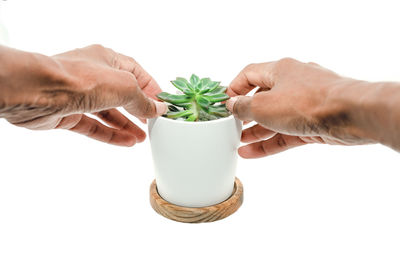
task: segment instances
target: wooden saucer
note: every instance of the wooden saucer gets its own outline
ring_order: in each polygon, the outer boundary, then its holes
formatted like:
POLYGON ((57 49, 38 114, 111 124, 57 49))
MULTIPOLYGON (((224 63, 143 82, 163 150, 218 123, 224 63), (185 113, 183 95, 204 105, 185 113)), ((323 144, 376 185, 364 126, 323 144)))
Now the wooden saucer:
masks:
POLYGON ((227 200, 215 205, 204 207, 185 207, 172 204, 164 200, 158 193, 155 179, 150 186, 150 202, 153 209, 162 216, 175 221, 187 223, 194 223, 211 222, 223 219, 236 211, 241 205, 243 201, 243 186, 239 179, 235 178, 233 193, 227 200))

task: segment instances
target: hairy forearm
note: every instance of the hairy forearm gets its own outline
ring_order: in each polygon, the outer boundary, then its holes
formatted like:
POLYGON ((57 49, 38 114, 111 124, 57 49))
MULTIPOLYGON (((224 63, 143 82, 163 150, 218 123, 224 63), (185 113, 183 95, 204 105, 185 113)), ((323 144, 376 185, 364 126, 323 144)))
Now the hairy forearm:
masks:
POLYGON ((369 124, 373 125, 373 134, 377 141, 399 151, 400 151, 400 83, 388 82, 379 82, 375 83, 368 83, 368 92, 365 97, 362 108, 365 110, 365 124, 369 124))
POLYGON ((349 115, 349 125, 344 128, 346 134, 361 138, 367 139, 371 142, 377 142, 388 146, 400 152, 400 83, 390 82, 369 82, 353 80, 344 82, 338 85, 333 94, 331 102, 335 103, 331 105, 340 105, 342 110, 349 115))
POLYGON ((58 111, 55 104, 50 101, 54 100, 49 93, 57 89, 57 87, 64 87, 67 82, 66 76, 57 62, 50 57, 38 54, 26 52, 0 46, 0 118, 5 118, 14 123, 26 122, 26 117, 25 113, 29 112, 30 116, 36 112, 40 113, 40 116, 47 115, 58 111))

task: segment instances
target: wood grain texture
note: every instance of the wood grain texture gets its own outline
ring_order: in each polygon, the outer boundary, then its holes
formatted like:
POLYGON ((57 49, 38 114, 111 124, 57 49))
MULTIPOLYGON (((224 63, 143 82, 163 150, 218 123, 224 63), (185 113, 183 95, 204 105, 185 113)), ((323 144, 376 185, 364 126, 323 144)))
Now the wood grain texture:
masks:
POLYGON ((237 177, 235 180, 233 193, 227 200, 215 205, 204 207, 185 207, 172 204, 164 200, 159 194, 157 190, 156 181, 153 181, 150 187, 150 202, 153 209, 161 215, 169 219, 180 222, 191 223, 213 222, 227 217, 236 211, 241 205, 243 201, 243 185, 237 177))

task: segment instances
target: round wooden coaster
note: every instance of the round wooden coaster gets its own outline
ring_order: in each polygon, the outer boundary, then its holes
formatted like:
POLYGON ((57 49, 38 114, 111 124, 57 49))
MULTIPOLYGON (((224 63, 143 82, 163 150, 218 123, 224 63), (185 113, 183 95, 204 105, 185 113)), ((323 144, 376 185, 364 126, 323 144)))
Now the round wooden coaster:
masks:
POLYGON ((158 193, 155 179, 150 186, 150 202, 152 207, 156 212, 165 217, 172 220, 181 222, 190 223, 212 222, 215 221, 220 220, 234 213, 241 205, 243 201, 243 186, 239 179, 235 177, 234 189, 232 195, 227 200, 215 205, 204 207, 185 207, 172 204, 164 200, 158 193))

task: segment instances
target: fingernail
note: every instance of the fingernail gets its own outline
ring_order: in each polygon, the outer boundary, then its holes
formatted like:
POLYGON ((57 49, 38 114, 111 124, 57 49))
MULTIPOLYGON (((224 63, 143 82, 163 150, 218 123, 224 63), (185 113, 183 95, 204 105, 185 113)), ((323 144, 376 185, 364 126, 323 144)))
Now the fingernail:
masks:
POLYGON ((165 103, 157 101, 154 100, 154 101, 156 108, 156 112, 158 116, 160 116, 166 113, 167 111, 167 105, 165 103))
POLYGON ((229 111, 233 113, 233 109, 234 105, 238 98, 236 97, 231 97, 230 99, 226 101, 226 106, 229 111))

